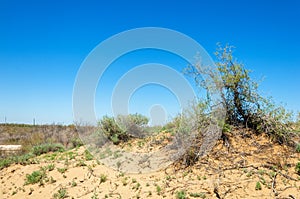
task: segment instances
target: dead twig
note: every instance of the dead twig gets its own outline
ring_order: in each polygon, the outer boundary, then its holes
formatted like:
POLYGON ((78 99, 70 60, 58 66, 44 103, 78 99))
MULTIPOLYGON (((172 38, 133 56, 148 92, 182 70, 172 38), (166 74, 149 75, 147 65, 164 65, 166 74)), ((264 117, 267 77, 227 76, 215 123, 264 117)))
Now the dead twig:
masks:
POLYGON ((222 198, 225 198, 228 193, 231 193, 236 190, 243 187, 239 186, 236 186, 235 188, 230 188, 224 193, 224 197, 222 198))
POLYGON ((284 174, 280 171, 278 171, 279 174, 284 177, 290 180, 296 181, 298 180, 294 178, 285 174, 284 174))
POLYGON ((276 179, 277 173, 275 173, 275 174, 272 181, 272 189, 273 191, 275 196, 279 195, 278 194, 278 193, 275 188, 276 186, 276 179))
POLYGON ((289 197, 293 199, 297 199, 292 195, 290 193, 289 197))
POLYGON ((279 190, 280 191, 282 192, 288 189, 293 188, 293 186, 289 186, 284 188, 279 190))
POLYGON ((221 198, 218 192, 218 188, 216 186, 214 189, 214 193, 215 193, 217 198, 220 199, 221 199, 221 198))

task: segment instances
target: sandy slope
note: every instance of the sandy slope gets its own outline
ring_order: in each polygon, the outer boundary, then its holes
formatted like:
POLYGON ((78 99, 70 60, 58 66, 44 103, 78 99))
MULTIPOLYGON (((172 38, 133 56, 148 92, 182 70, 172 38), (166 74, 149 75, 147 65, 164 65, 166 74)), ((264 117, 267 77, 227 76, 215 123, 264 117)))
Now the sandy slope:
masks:
POLYGON ((54 153, 46 154, 36 158, 39 163, 24 166, 20 165, 13 165, 0 171, 0 198, 54 198, 54 194, 61 189, 66 189, 68 198, 176 198, 178 191, 185 191, 187 198, 193 198, 196 196, 203 198, 300 198, 300 178, 295 172, 295 165, 300 159, 300 155, 292 150, 285 147, 269 143, 268 139, 262 136, 250 136, 231 135, 230 142, 230 148, 226 148, 221 141, 208 156, 202 158, 192 167, 184 168, 178 164, 171 166, 164 170, 151 173, 141 174, 124 174, 115 170, 108 168, 95 160, 88 160, 84 152, 85 148, 83 147, 62 153, 54 153), (55 167, 52 171, 46 170, 47 179, 43 185, 38 184, 31 184, 25 185, 26 174, 30 174, 44 166, 54 163, 55 167), (67 168, 65 173, 58 172, 58 168, 67 168), (258 181, 261 185, 261 190, 255 190, 258 181))

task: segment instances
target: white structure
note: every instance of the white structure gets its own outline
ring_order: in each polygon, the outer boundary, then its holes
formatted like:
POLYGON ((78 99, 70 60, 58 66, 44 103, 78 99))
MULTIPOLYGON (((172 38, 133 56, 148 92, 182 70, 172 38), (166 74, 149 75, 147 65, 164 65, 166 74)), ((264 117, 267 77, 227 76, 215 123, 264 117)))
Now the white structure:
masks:
POLYGON ((21 150, 22 146, 23 145, 0 145, 0 151, 17 151, 21 150))

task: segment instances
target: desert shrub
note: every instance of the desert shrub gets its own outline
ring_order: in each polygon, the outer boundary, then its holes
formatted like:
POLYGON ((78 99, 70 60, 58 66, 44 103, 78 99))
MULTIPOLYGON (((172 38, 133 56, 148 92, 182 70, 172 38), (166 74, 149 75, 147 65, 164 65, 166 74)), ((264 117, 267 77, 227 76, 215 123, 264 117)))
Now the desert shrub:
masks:
POLYGON ((142 133, 144 128, 148 123, 148 118, 139 114, 132 114, 128 115, 118 115, 116 119, 112 117, 105 116, 99 121, 98 125, 100 134, 104 134, 107 138, 115 144, 119 144, 120 142, 124 142, 128 141, 131 137, 137 137, 142 133))
POLYGON ((57 171, 61 173, 62 174, 64 174, 67 170, 67 168, 65 167, 63 168, 57 168, 57 171))
POLYGON ((258 133, 265 133, 280 143, 288 142, 290 136, 288 132, 291 130, 289 125, 287 125, 291 118, 291 114, 281 106, 276 106, 274 102, 269 98, 262 97, 258 91, 258 83, 251 78, 250 75, 251 71, 246 69, 243 64, 237 61, 233 56, 233 47, 228 45, 224 46, 219 45, 215 54, 216 56, 216 68, 211 68, 203 65, 199 62, 186 68, 185 73, 191 76, 195 81, 198 87, 203 88, 207 91, 207 100, 210 101, 211 94, 216 92, 220 94, 221 102, 220 102, 226 111, 225 124, 241 127, 249 128, 258 133), (204 79, 203 77, 209 77, 204 79))
POLYGON ((35 184, 38 183, 43 184, 43 182, 47 176, 44 170, 36 170, 38 171, 34 171, 30 174, 27 174, 26 176, 25 185, 31 184, 35 184))
POLYGON ((101 174, 100 177, 100 183, 102 183, 106 182, 107 178, 107 175, 103 174, 101 174))
POLYGON ((71 142, 72 146, 72 148, 74 148, 79 147, 84 145, 84 144, 80 138, 78 137, 73 137, 70 142, 71 142))
POLYGON ((269 99, 264 99, 261 108, 257 110, 249 120, 251 120, 251 125, 250 127, 259 133, 265 133, 280 144, 284 143, 288 143, 290 139, 290 134, 292 131, 291 127, 289 123, 292 119, 292 113, 287 111, 284 107, 280 106, 276 106, 274 102, 273 101, 269 99))
POLYGON ((176 192, 176 198, 179 199, 186 199, 187 197, 187 195, 185 191, 183 190, 176 192))
POLYGON ((4 168, 9 167, 13 162, 14 161, 10 158, 2 158, 4 159, 0 159, 0 170, 4 168))
POLYGON ((124 131, 134 137, 138 137, 141 138, 147 135, 147 130, 150 130, 150 128, 146 128, 149 121, 150 120, 146 117, 140 114, 131 114, 127 115, 118 115, 116 119, 117 123, 123 131, 124 131))
POLYGON ((255 190, 261 190, 262 188, 261 183, 259 182, 257 182, 255 186, 255 190))
POLYGON ((208 100, 199 100, 199 101, 192 103, 189 109, 185 111, 179 116, 174 119, 174 123, 173 132, 175 136, 176 142, 176 146, 179 150, 180 157, 177 157, 179 161, 186 166, 190 166, 197 162, 200 157, 206 154, 211 151, 215 144, 221 137, 222 133, 222 129, 221 122, 216 121, 214 117, 210 117, 211 108, 210 108, 208 100))
POLYGON ((162 188, 158 185, 156 185, 156 191, 158 195, 160 195, 162 191, 162 188))
POLYGON ((93 155, 91 154, 89 150, 85 150, 84 152, 85 160, 89 161, 94 159, 93 155))
POLYGON ((120 128, 116 121, 113 117, 104 116, 99 122, 99 129, 100 133, 102 133, 111 141, 115 144, 119 144, 122 141, 126 141, 129 139, 129 135, 123 130, 120 128))
POLYGON ((46 166, 45 169, 45 170, 52 171, 54 170, 55 166, 54 164, 50 164, 46 166))
POLYGON ((32 149, 32 153, 35 155, 39 155, 44 154, 50 152, 57 152, 55 151, 63 152, 65 149, 63 145, 59 143, 46 143, 44 144, 38 145, 33 147, 32 149))
POLYGON ((78 160, 80 161, 76 163, 77 168, 78 167, 83 167, 88 165, 82 160, 78 160))
POLYGON ((17 164, 26 165, 33 163, 34 163, 34 160, 31 159, 35 156, 31 153, 29 153, 27 154, 14 156, 10 156, 5 158, 0 158, 0 170, 4 168, 8 167, 13 164, 17 164))
POLYGON ((53 194, 53 197, 56 199, 62 199, 67 197, 67 190, 64 188, 60 188, 57 193, 53 194))
POLYGON ((181 115, 177 115, 177 116, 173 118, 173 119, 163 126, 161 130, 163 131, 172 132, 170 133, 175 134, 176 130, 180 127, 181 121, 181 115))
POLYGON ((196 198, 204 198, 202 199, 206 198, 206 194, 204 193, 189 193, 190 196, 196 198))
POLYGON ((35 156, 31 153, 29 153, 22 155, 13 157, 14 161, 12 162, 23 165, 27 165, 32 163, 34 162, 30 160, 35 156))
POLYGON ((124 115, 119 115, 117 118, 117 120, 127 120, 128 123, 134 124, 138 126, 146 126, 148 124, 149 120, 147 117, 140 114, 136 114, 138 113, 134 114, 124 115))

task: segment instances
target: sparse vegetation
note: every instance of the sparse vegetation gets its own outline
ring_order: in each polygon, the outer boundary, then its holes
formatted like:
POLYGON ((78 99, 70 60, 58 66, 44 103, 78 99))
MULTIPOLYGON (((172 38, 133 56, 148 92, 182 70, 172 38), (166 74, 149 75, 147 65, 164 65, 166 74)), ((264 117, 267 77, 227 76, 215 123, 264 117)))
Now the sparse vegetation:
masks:
POLYGON ((122 179, 122 183, 124 187, 125 186, 128 184, 127 179, 126 177, 122 179))
POLYGON ((261 183, 260 182, 256 182, 255 189, 256 190, 261 190, 262 188, 261 183))
POLYGON ((84 145, 84 144, 80 138, 78 137, 74 137, 71 139, 72 147, 74 148, 79 147, 84 145))
POLYGON ((299 142, 296 146, 296 152, 299 153, 300 153, 300 144, 299 142))
POLYGON ((31 151, 34 146, 41 145, 47 143, 58 143, 62 144, 66 148, 71 148, 79 145, 80 140, 78 136, 77 130, 74 125, 70 125, 66 126, 57 124, 47 125, 39 125, 17 124, 0 124, 1 144, 18 144, 22 145, 22 150, 18 153, 25 154, 31 151), (69 138, 73 138, 70 141, 69 138), (75 145, 71 144, 74 143, 75 145))
POLYGON ((92 199, 98 199, 98 195, 96 191, 97 190, 94 190, 93 195, 91 198, 92 199))
POLYGON ((84 153, 85 157, 85 161, 86 160, 88 161, 93 160, 93 155, 89 152, 91 151, 85 150, 84 153))
POLYGON ((27 174, 26 177, 25 185, 32 184, 40 183, 40 185, 43 185, 44 181, 45 180, 47 176, 44 170, 38 170, 31 173, 32 174, 27 174))
POLYGON ((33 154, 38 156, 39 155, 51 152, 57 152, 55 151, 63 152, 65 149, 63 145, 59 143, 45 143, 47 144, 43 144, 35 146, 32 148, 32 152, 33 154))
POLYGON ((300 162, 298 162, 295 167, 295 170, 298 175, 300 175, 300 162))
POLYGON ((141 186, 140 183, 137 183, 131 188, 137 191, 141 186))
POLYGON ((57 168, 57 171, 62 174, 64 174, 67 170, 67 168, 65 167, 63 168, 57 168))
POLYGON ((132 180, 132 183, 136 183, 137 181, 134 177, 132 180))
POLYGON ((50 171, 54 170, 55 166, 54 164, 50 164, 46 166, 46 168, 49 172, 50 171))
POLYGON ((13 163, 13 159, 11 158, 3 158, 5 159, 0 159, 0 169, 1 169, 5 168, 9 166, 13 163))
POLYGON ((189 193, 190 196, 196 198, 202 198, 202 199, 206 198, 206 194, 204 193, 189 193))
POLYGON ((186 199, 187 197, 187 195, 185 191, 183 190, 176 192, 176 198, 179 199, 186 199))
POLYGON ((62 199, 67 197, 67 189, 65 188, 60 188, 57 193, 53 194, 53 197, 56 199, 62 199))
POLYGON ((77 184, 74 179, 73 179, 71 183, 72 188, 73 187, 76 187, 77 185, 77 184))
POLYGON ((78 160, 80 161, 76 163, 77 168, 78 167, 83 167, 88 165, 82 160, 78 160))
POLYGON ((166 180, 170 181, 172 178, 170 175, 167 175, 166 178, 166 180))
POLYGON ((9 166, 12 164, 16 164, 27 165, 32 163, 36 163, 37 162, 33 159, 31 159, 35 156, 34 155, 30 153, 27 154, 14 156, 10 156, 2 159, 1 157, 0 160, 0 170, 9 166))
POLYGON ((106 182, 107 178, 107 175, 103 174, 101 174, 100 177, 100 183, 102 183, 106 182))
POLYGON ((160 195, 162 190, 160 186, 158 185, 156 185, 156 191, 158 195, 160 195))
POLYGON ((266 171, 261 169, 259 171, 258 169, 258 174, 263 175, 264 175, 266 171))

